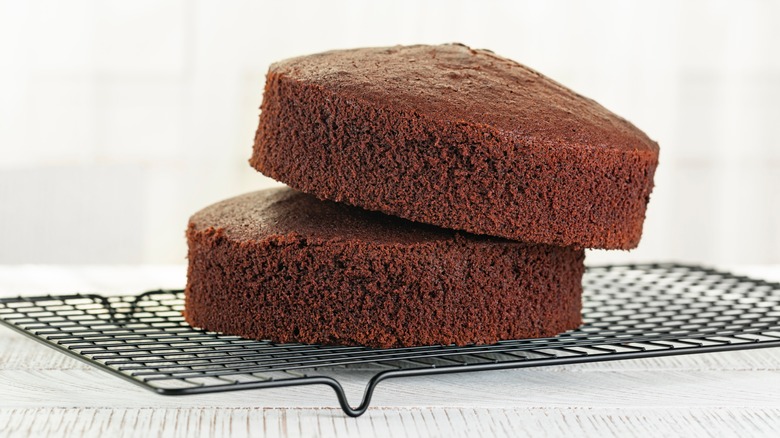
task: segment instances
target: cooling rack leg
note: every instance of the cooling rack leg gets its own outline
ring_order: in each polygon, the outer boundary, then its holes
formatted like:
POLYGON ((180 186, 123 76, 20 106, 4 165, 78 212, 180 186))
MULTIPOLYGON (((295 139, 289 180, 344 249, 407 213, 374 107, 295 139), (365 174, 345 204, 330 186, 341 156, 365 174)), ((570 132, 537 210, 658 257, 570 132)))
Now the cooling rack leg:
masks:
POLYGON ((370 404, 373 393, 379 382, 388 378, 396 377, 397 371, 385 371, 377 374, 367 383, 361 403, 354 409, 349 403, 345 391, 339 382, 332 377, 324 376, 309 377, 306 379, 294 384, 321 384, 326 385, 332 388, 336 394, 340 406, 345 414, 351 417, 358 417, 364 414, 367 410, 370 404))
POLYGON ((336 394, 340 406, 345 414, 351 417, 358 417, 364 414, 368 408, 376 385, 382 378, 378 374, 367 384, 362 401, 355 409, 349 403, 345 391, 339 382, 333 378, 325 376, 311 377, 307 379, 307 383, 312 384, 321 384, 326 385, 332 388, 336 394))

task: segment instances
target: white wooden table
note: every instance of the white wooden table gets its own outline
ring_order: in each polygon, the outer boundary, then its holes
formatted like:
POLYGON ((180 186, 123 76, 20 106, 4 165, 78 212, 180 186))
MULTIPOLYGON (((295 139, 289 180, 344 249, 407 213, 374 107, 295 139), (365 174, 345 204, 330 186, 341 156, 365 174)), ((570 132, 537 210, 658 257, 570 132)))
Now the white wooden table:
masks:
MULTIPOLYGON (((369 436, 621 436, 780 436, 780 348, 711 354, 403 379, 379 384, 370 410, 358 419, 346 417, 337 406, 335 395, 329 388, 299 387, 177 397, 161 397, 36 343, 4 328, 0 328, 0 436, 142 436, 369 436)), ((0 268, 0 296, 76 292, 131 293, 158 288, 180 288, 184 285, 185 266, 106 267, 58 267, 22 266, 0 268)), ((366 376, 357 371, 340 377, 354 405, 360 398, 366 376)), ((738 270, 756 277, 780 281, 780 266, 738 270)))

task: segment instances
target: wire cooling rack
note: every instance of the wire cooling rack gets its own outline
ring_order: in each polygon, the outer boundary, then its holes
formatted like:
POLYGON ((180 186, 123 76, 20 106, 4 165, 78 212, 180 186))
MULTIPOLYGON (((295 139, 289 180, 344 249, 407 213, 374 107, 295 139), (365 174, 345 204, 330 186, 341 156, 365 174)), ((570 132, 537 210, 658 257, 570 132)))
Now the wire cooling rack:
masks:
POLYGON ((177 395, 316 384, 333 387, 342 410, 350 416, 359 416, 368 409, 374 389, 382 380, 412 376, 555 365, 780 346, 780 284, 757 280, 701 267, 673 264, 649 264, 588 268, 584 278, 584 326, 553 338, 503 341, 493 345, 437 346, 389 349, 276 343, 245 339, 192 329, 182 318, 183 295, 181 291, 153 291, 134 296, 104 296, 91 294, 27 297, 0 300, 0 323, 29 337, 159 394, 177 395), (367 384, 361 403, 353 409, 333 372, 361 364, 376 372, 367 384))

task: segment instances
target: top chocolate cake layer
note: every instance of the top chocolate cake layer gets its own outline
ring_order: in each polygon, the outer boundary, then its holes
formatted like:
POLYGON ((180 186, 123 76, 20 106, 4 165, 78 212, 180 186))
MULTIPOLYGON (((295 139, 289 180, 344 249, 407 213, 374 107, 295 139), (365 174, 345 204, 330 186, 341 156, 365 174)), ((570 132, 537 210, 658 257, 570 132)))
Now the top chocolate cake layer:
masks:
POLYGON ((658 145, 630 123, 587 98, 526 67, 485 50, 456 45, 373 48, 333 51, 273 63, 268 73, 251 165, 261 172, 299 190, 326 199, 437 226, 534 243, 585 248, 630 249, 639 243, 658 158, 658 145))

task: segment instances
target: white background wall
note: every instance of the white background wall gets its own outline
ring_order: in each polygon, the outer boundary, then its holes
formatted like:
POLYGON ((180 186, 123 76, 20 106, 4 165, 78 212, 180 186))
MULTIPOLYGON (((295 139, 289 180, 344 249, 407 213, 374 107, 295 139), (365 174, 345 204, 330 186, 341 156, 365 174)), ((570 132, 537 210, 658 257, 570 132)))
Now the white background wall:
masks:
POLYGON ((535 68, 628 118, 661 144, 661 161, 640 249, 630 252, 592 252, 589 261, 677 260, 710 263, 780 263, 780 2, 764 1, 471 1, 342 1, 224 2, 139 0, 127 1, 0 1, 0 263, 183 263, 186 250, 183 234, 189 214, 218 199, 274 184, 248 167, 266 68, 273 60, 335 48, 458 41, 497 52, 535 68))

